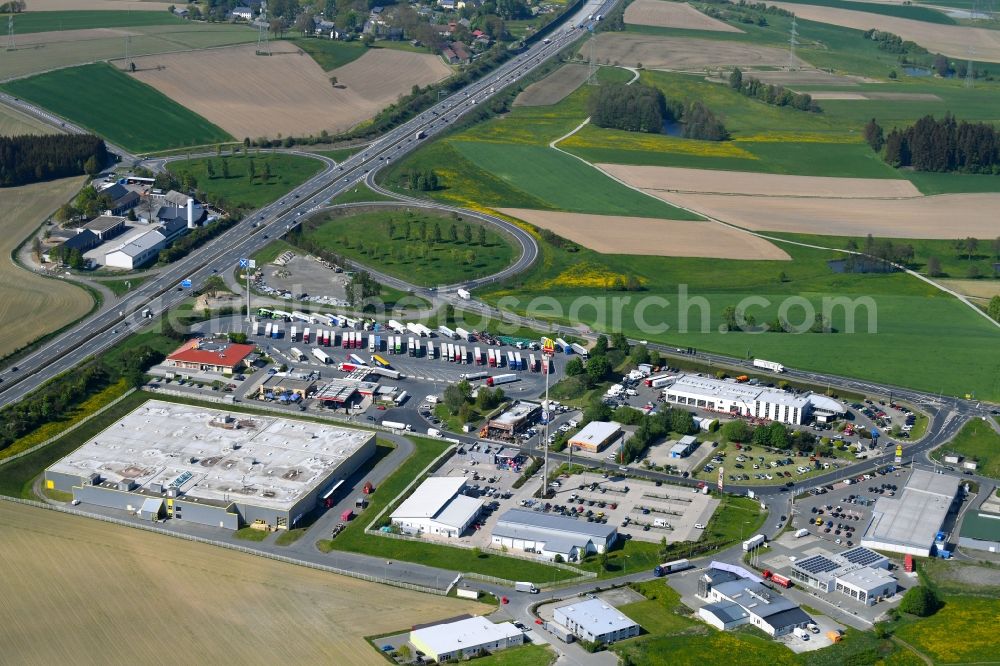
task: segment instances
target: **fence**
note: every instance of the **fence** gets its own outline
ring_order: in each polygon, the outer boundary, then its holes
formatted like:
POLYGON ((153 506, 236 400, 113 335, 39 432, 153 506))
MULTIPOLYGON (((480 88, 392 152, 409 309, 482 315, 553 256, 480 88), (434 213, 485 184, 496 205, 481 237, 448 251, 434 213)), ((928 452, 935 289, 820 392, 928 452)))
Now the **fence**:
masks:
POLYGON ((75 430, 83 425, 93 418, 98 416, 114 406, 137 390, 132 388, 122 395, 62 431, 42 442, 30 448, 6 458, 0 460, 0 465, 4 465, 24 456, 32 453, 52 443, 75 430))
POLYGON ((30 500, 0 496, 0 500, 84 517, 122 526, 227 549, 289 564, 306 567, 370 582, 379 583, 415 591, 443 596, 448 592, 443 590, 361 573, 255 549, 221 541, 214 540, 143 524, 87 512, 74 508, 58 506, 30 500))

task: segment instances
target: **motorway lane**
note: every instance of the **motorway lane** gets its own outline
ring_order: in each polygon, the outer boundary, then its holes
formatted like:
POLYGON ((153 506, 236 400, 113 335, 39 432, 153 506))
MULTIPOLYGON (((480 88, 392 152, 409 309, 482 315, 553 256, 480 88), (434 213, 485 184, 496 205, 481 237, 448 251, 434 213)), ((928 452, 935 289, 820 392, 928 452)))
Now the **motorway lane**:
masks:
MULTIPOLYGON (((335 168, 331 167, 293 191, 299 198, 290 195, 280 202, 268 205, 207 245, 193 252, 133 292, 116 307, 97 313, 27 357, 18 360, 19 374, 4 373, 5 382, 0 385, 0 407, 12 404, 53 377, 118 342, 144 324, 135 313, 146 307, 158 315, 183 300, 187 293, 171 291, 181 279, 188 278, 196 286, 213 273, 234 267, 239 258, 247 256, 265 245, 271 232, 280 234, 297 224, 301 216, 323 206, 328 200, 366 178, 368 174, 421 145, 421 139, 445 131, 449 122, 473 110, 475 106, 531 72, 585 32, 559 28, 548 44, 538 43, 502 65, 489 75, 457 92, 373 142, 368 149, 351 157, 335 168), (128 321, 115 334, 113 327, 128 321), (251 220, 257 221, 260 227, 252 228, 251 220)), ((584 6, 572 20, 573 25, 581 22, 588 14, 605 13, 617 0, 595 1, 584 6)))

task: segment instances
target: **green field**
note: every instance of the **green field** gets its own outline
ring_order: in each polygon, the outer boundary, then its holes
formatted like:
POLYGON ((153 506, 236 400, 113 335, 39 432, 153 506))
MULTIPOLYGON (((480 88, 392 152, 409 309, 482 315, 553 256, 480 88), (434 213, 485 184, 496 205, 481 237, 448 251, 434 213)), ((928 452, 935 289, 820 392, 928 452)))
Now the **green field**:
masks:
POLYGON ((836 274, 826 262, 839 256, 835 252, 785 245, 793 261, 739 261, 598 254, 582 248, 573 253, 542 241, 542 261, 506 284, 479 295, 493 304, 508 296, 507 308, 566 323, 576 302, 575 320, 606 332, 620 330, 631 337, 719 352, 742 358, 757 356, 776 360, 791 367, 841 374, 954 395, 974 392, 979 399, 1000 400, 1000 363, 995 352, 1000 334, 990 323, 953 298, 913 277, 903 274, 836 274), (801 323, 808 302, 814 312, 829 311, 834 333, 721 333, 722 310, 752 295, 767 302, 748 310, 760 324, 771 322, 789 297, 789 320, 801 323), (616 306, 611 299, 623 294, 607 290, 608 280, 627 275, 636 277, 644 287, 620 305, 620 324, 611 316, 616 306), (856 299, 854 333, 850 333, 845 309, 831 306, 838 297, 856 299), (962 340, 940 355, 942 340, 962 340), (549 301, 533 302, 537 296, 555 299, 556 307, 549 301), (581 297, 588 299, 586 307, 579 307, 581 297))
POLYGON ((417 541, 391 539, 367 534, 363 531, 371 521, 387 504, 394 501, 415 476, 450 445, 443 441, 412 437, 417 449, 411 457, 382 483, 370 498, 370 504, 364 515, 348 524, 347 528, 332 540, 321 540, 316 545, 323 551, 337 550, 375 555, 392 560, 409 561, 456 571, 476 572, 513 580, 531 579, 540 585, 556 582, 574 577, 573 572, 529 561, 484 553, 478 555, 472 550, 417 541))
POLYGON ((699 100, 722 117, 733 138, 730 142, 700 142, 667 135, 646 135, 600 128, 590 124, 559 146, 593 163, 603 162, 835 177, 910 179, 924 193, 1000 191, 1000 178, 986 175, 936 174, 897 170, 884 163, 862 140, 864 124, 874 116, 887 130, 908 125, 925 115, 952 111, 969 121, 1000 122, 1000 86, 987 82, 974 89, 965 88, 960 82, 938 79, 931 81, 908 80, 890 84, 870 83, 821 89, 860 93, 903 93, 913 95, 934 95, 941 99, 879 100, 821 100, 821 114, 768 105, 744 96, 723 85, 708 82, 701 76, 675 73, 643 71, 642 81, 663 91, 668 100, 686 103, 699 100))
MULTIPOLYGON (((557 105, 540 107, 517 107, 503 117, 484 122, 425 146, 397 164, 384 178, 388 185, 402 187, 410 170, 434 169, 441 181, 443 188, 430 194, 435 199, 472 207, 519 207, 611 215, 615 214, 673 219, 700 219, 686 212, 619 184, 587 164, 547 147, 549 142, 571 131, 587 117, 586 102, 591 88, 585 87, 574 92, 557 105)), ((615 68, 602 68, 602 78, 616 79, 615 68)))
POLYGON ((131 151, 142 153, 189 145, 194 146, 233 140, 227 133, 149 86, 133 79, 109 64, 99 63, 59 70, 3 84, 2 88, 8 93, 34 102, 82 126, 131 151))
POLYGON ((292 154, 265 152, 258 154, 243 154, 236 156, 198 158, 169 162, 168 167, 173 174, 191 173, 197 180, 197 189, 203 191, 214 201, 224 200, 226 206, 247 209, 255 209, 277 200, 321 171, 324 165, 320 160, 292 154), (229 177, 223 177, 224 162, 229 168, 229 177), (209 163, 216 176, 210 177, 208 173, 209 163), (250 175, 251 163, 255 175, 251 181, 250 175), (269 168, 271 177, 265 177, 265 172, 269 168))
POLYGON ((521 647, 504 649, 487 656, 475 659, 476 666, 549 666, 556 656, 551 648, 543 644, 527 644, 521 647))
MULTIPOLYGON (((29 4, 28 11, 14 15, 14 25, 16 34, 22 34, 42 32, 102 28, 111 28, 182 24, 186 21, 166 11, 77 10, 71 11, 45 11, 31 12, 29 4)), ((6 28, 8 15, 0 13, 0 19, 6 28)))
POLYGON ((1000 479, 1000 434, 986 421, 976 418, 968 422, 954 439, 940 447, 932 453, 932 457, 942 463, 944 455, 954 452, 959 454, 967 460, 973 460, 978 461, 978 469, 974 472, 979 475, 1000 479))
MULTIPOLYGON (((940 274, 935 277, 964 279, 973 274, 988 282, 999 275, 994 275, 994 264, 1000 262, 1000 247, 994 248, 993 244, 997 239, 976 239, 978 244, 970 259, 967 250, 956 247, 956 242, 963 239, 950 240, 930 239, 875 239, 876 243, 887 240, 898 246, 910 245, 914 251, 914 257, 907 267, 927 275, 928 260, 932 257, 936 258, 940 266, 940 274)), ((826 236, 777 232, 768 232, 768 236, 836 248, 846 248, 852 240, 856 247, 863 251, 866 245, 866 239, 860 237, 826 236)))
POLYGON ((342 41, 318 38, 297 38, 290 41, 307 53, 317 62, 323 70, 327 72, 347 64, 360 57, 366 52, 366 47, 359 41, 346 42, 342 41))
POLYGON ((507 239, 492 229, 470 219, 459 219, 419 210, 411 211, 399 208, 378 210, 349 215, 329 215, 309 220, 304 237, 331 251, 367 265, 377 266, 378 270, 422 286, 451 284, 495 273, 510 265, 516 257, 515 249, 507 239), (485 245, 479 243, 479 228, 485 228, 485 245), (427 231, 426 241, 419 237, 422 227, 427 231), (435 242, 435 227, 441 239, 435 242))

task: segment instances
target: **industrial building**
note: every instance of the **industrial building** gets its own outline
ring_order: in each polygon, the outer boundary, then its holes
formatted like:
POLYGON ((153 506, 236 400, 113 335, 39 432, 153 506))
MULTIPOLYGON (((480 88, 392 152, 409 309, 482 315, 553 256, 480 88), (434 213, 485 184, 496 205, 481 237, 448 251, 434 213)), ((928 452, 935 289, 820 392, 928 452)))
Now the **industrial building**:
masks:
POLYGON ((488 421, 488 428, 493 431, 512 436, 528 427, 541 414, 541 405, 538 403, 521 401, 515 404, 497 417, 488 421))
POLYGON ((289 376, 285 373, 278 373, 267 378, 258 387, 258 398, 263 399, 277 399, 281 396, 295 395, 300 399, 305 399, 312 396, 316 388, 316 383, 314 379, 307 377, 301 379, 289 376))
POLYGON ((452 538, 460 536, 473 522, 482 509, 482 500, 463 494, 465 487, 465 477, 429 477, 412 494, 393 511, 390 517, 393 525, 398 526, 403 533, 439 535, 452 538))
POLYGON ((683 458, 688 456, 697 446, 698 442, 695 436, 691 435, 687 435, 682 437, 679 441, 672 446, 669 454, 671 458, 683 458))
POLYGON ((765 586, 757 576, 742 577, 739 567, 718 568, 715 562, 699 580, 698 595, 711 602, 699 610, 699 616, 708 623, 722 630, 734 628, 743 624, 751 624, 774 638, 785 635, 812 622, 812 618, 793 602, 765 586))
POLYGON ((568 440, 568 445, 582 451, 597 453, 614 442, 622 435, 622 425, 616 422, 608 422, 592 421, 568 440))
POLYGON ((846 409, 839 402, 816 394, 801 395, 781 390, 693 375, 679 375, 662 391, 666 402, 712 411, 764 420, 776 421, 792 425, 802 425, 811 422, 815 415, 827 418, 831 415, 843 414, 846 409))
POLYGON ((554 621, 582 640, 604 644, 640 635, 641 626, 602 600, 595 598, 565 606, 555 608, 553 614, 554 621))
POLYGON ((472 617, 465 619, 424 627, 411 631, 409 637, 410 643, 428 659, 440 663, 479 656, 481 651, 491 652, 509 647, 522 645, 524 641, 524 633, 509 622, 494 623, 483 617, 472 617))
POLYGON ((165 247, 167 242, 167 237, 157 229, 152 229, 105 253, 105 266, 132 270, 150 261, 158 256, 159 251, 165 247))
POLYGON ((496 546, 537 553, 550 559, 561 556, 567 561, 575 561, 589 553, 602 553, 610 549, 617 537, 617 527, 599 523, 591 523, 578 519, 512 508, 500 516, 492 532, 491 541, 496 546))
POLYGON ((792 563, 790 578, 825 593, 838 592, 870 606, 885 598, 895 595, 898 585, 897 579, 888 572, 889 559, 882 555, 862 546, 858 546, 839 554, 831 553, 815 554, 792 563))
POLYGON ((106 241, 122 233, 125 229, 125 217, 108 215, 102 215, 82 225, 82 229, 88 230, 95 234, 102 242, 106 241))
POLYGON ((45 487, 69 493, 79 502, 130 512, 146 519, 164 518, 235 530, 246 524, 269 529, 292 529, 332 491, 375 453, 375 433, 288 419, 228 413, 224 411, 152 400, 148 401, 45 470, 45 487))
POLYGON ((895 497, 879 497, 874 505, 872 518, 861 540, 861 545, 878 550, 927 557, 933 554, 937 535, 943 528, 946 518, 956 505, 960 490, 960 480, 956 477, 917 469, 913 471, 906 484, 895 497))
POLYGON ((198 372, 209 372, 221 374, 232 374, 247 365, 247 358, 256 350, 254 345, 207 341, 198 339, 186 342, 166 358, 164 365, 179 369, 192 370, 198 372))

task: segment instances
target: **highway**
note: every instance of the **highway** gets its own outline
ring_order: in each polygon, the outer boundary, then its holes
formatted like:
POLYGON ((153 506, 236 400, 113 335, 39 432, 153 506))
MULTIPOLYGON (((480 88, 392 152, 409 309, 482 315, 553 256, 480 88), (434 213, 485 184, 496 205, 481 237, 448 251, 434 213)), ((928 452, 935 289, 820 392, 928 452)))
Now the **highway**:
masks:
MULTIPOLYGON (((299 222, 302 216, 323 209, 330 199, 366 180, 369 175, 419 146, 424 140, 447 130, 450 124, 507 87, 527 76, 587 31, 567 27, 585 23, 588 15, 606 13, 618 0, 593 0, 586 4, 547 40, 536 43, 486 76, 443 99, 432 107, 374 141, 365 149, 338 165, 328 162, 322 172, 294 190, 283 199, 259 210, 223 234, 157 274, 112 309, 105 308, 65 331, 37 350, 15 361, 8 361, 0 372, 0 407, 15 403, 47 381, 120 342, 138 330, 158 320, 159 316, 188 297, 188 291, 177 288, 182 280, 190 280, 195 288, 213 274, 234 268, 240 258, 249 256, 299 222), (149 308, 153 319, 143 319, 140 313, 149 308)), ((7 97, 5 101, 34 116, 70 131, 83 130, 25 102, 7 97)), ((526 233, 521 239, 525 244, 520 265, 525 266, 535 259, 537 248, 526 233)), ((126 159, 137 159, 115 146, 126 159)), ((500 219, 487 216, 490 223, 499 223, 500 219)), ((462 210, 462 214, 476 216, 482 215, 462 210)))

